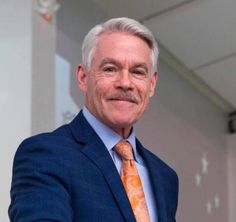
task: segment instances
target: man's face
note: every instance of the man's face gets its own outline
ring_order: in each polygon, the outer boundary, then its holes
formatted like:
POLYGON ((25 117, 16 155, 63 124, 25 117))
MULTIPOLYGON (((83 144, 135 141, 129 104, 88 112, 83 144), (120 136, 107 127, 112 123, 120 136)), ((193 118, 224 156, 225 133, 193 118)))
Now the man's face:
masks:
POLYGON ((90 112, 107 125, 119 133, 121 129, 130 130, 132 126, 141 116, 145 110, 149 102, 150 97, 153 95, 157 80, 157 73, 151 73, 152 68, 151 51, 146 42, 136 36, 126 33, 116 32, 114 33, 110 33, 102 34, 99 39, 93 55, 93 58, 90 71, 88 70, 82 65, 79 66, 77 74, 80 88, 86 95, 85 103, 90 112))

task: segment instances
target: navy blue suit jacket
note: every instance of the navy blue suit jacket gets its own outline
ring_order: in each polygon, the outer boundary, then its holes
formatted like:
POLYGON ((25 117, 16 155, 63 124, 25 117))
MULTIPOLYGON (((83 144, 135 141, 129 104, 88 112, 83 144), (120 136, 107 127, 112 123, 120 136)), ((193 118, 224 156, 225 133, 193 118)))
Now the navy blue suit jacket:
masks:
MULTIPOLYGON (((135 218, 128 199, 117 170, 106 147, 86 120, 81 111, 76 118, 69 124, 61 127, 51 133, 41 134, 30 138, 24 141, 17 150, 14 161, 12 186, 11 191, 11 204, 9 208, 9 216, 11 221, 18 222, 46 221, 75 222, 135 222, 135 218)), ((162 161, 149 151, 144 148, 137 139, 137 148, 144 160, 148 168, 154 192, 158 210, 158 218, 159 222, 174 222, 176 213, 178 193, 178 181, 176 173, 162 161)))

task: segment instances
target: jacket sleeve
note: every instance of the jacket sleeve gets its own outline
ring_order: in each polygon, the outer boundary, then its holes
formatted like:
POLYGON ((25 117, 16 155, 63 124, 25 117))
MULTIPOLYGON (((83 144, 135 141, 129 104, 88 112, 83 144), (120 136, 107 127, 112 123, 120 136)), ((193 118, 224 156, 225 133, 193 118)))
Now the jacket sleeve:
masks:
POLYGON ((13 174, 11 190, 11 203, 9 207, 9 216, 11 222, 53 221, 68 222, 72 221, 73 214, 71 204, 69 181, 69 173, 64 165, 64 158, 62 153, 52 144, 45 142, 43 138, 38 139, 29 139, 21 144, 16 153, 13 165, 13 174))

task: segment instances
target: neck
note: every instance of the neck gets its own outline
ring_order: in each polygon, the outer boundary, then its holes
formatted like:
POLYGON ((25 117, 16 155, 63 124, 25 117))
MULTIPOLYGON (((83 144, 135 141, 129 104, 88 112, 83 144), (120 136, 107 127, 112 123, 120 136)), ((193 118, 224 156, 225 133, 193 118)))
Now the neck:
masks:
POLYGON ((92 115, 100 121, 104 123, 103 124, 107 125, 109 127, 122 137, 123 139, 127 139, 131 133, 132 131, 132 126, 129 126, 121 128, 110 125, 101 120, 96 114, 97 113, 92 112, 89 108, 87 104, 86 107, 90 114, 92 115))
POLYGON ((127 139, 131 133, 132 129, 132 127, 128 127, 126 128, 112 129, 115 131, 119 134, 122 138, 127 139))

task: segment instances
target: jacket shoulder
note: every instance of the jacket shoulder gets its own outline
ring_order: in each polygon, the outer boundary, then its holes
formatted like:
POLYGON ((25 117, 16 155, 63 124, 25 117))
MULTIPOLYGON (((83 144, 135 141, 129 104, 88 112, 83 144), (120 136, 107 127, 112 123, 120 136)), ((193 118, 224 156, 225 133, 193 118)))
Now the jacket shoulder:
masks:
POLYGON ((70 148, 72 148, 77 144, 75 141, 68 125, 64 125, 51 132, 43 133, 42 133, 32 136, 23 140, 19 146, 16 152, 15 157, 16 158, 23 153, 29 153, 33 156, 38 154, 42 155, 44 153, 56 155, 57 153, 61 155, 64 151, 69 152, 70 148))

